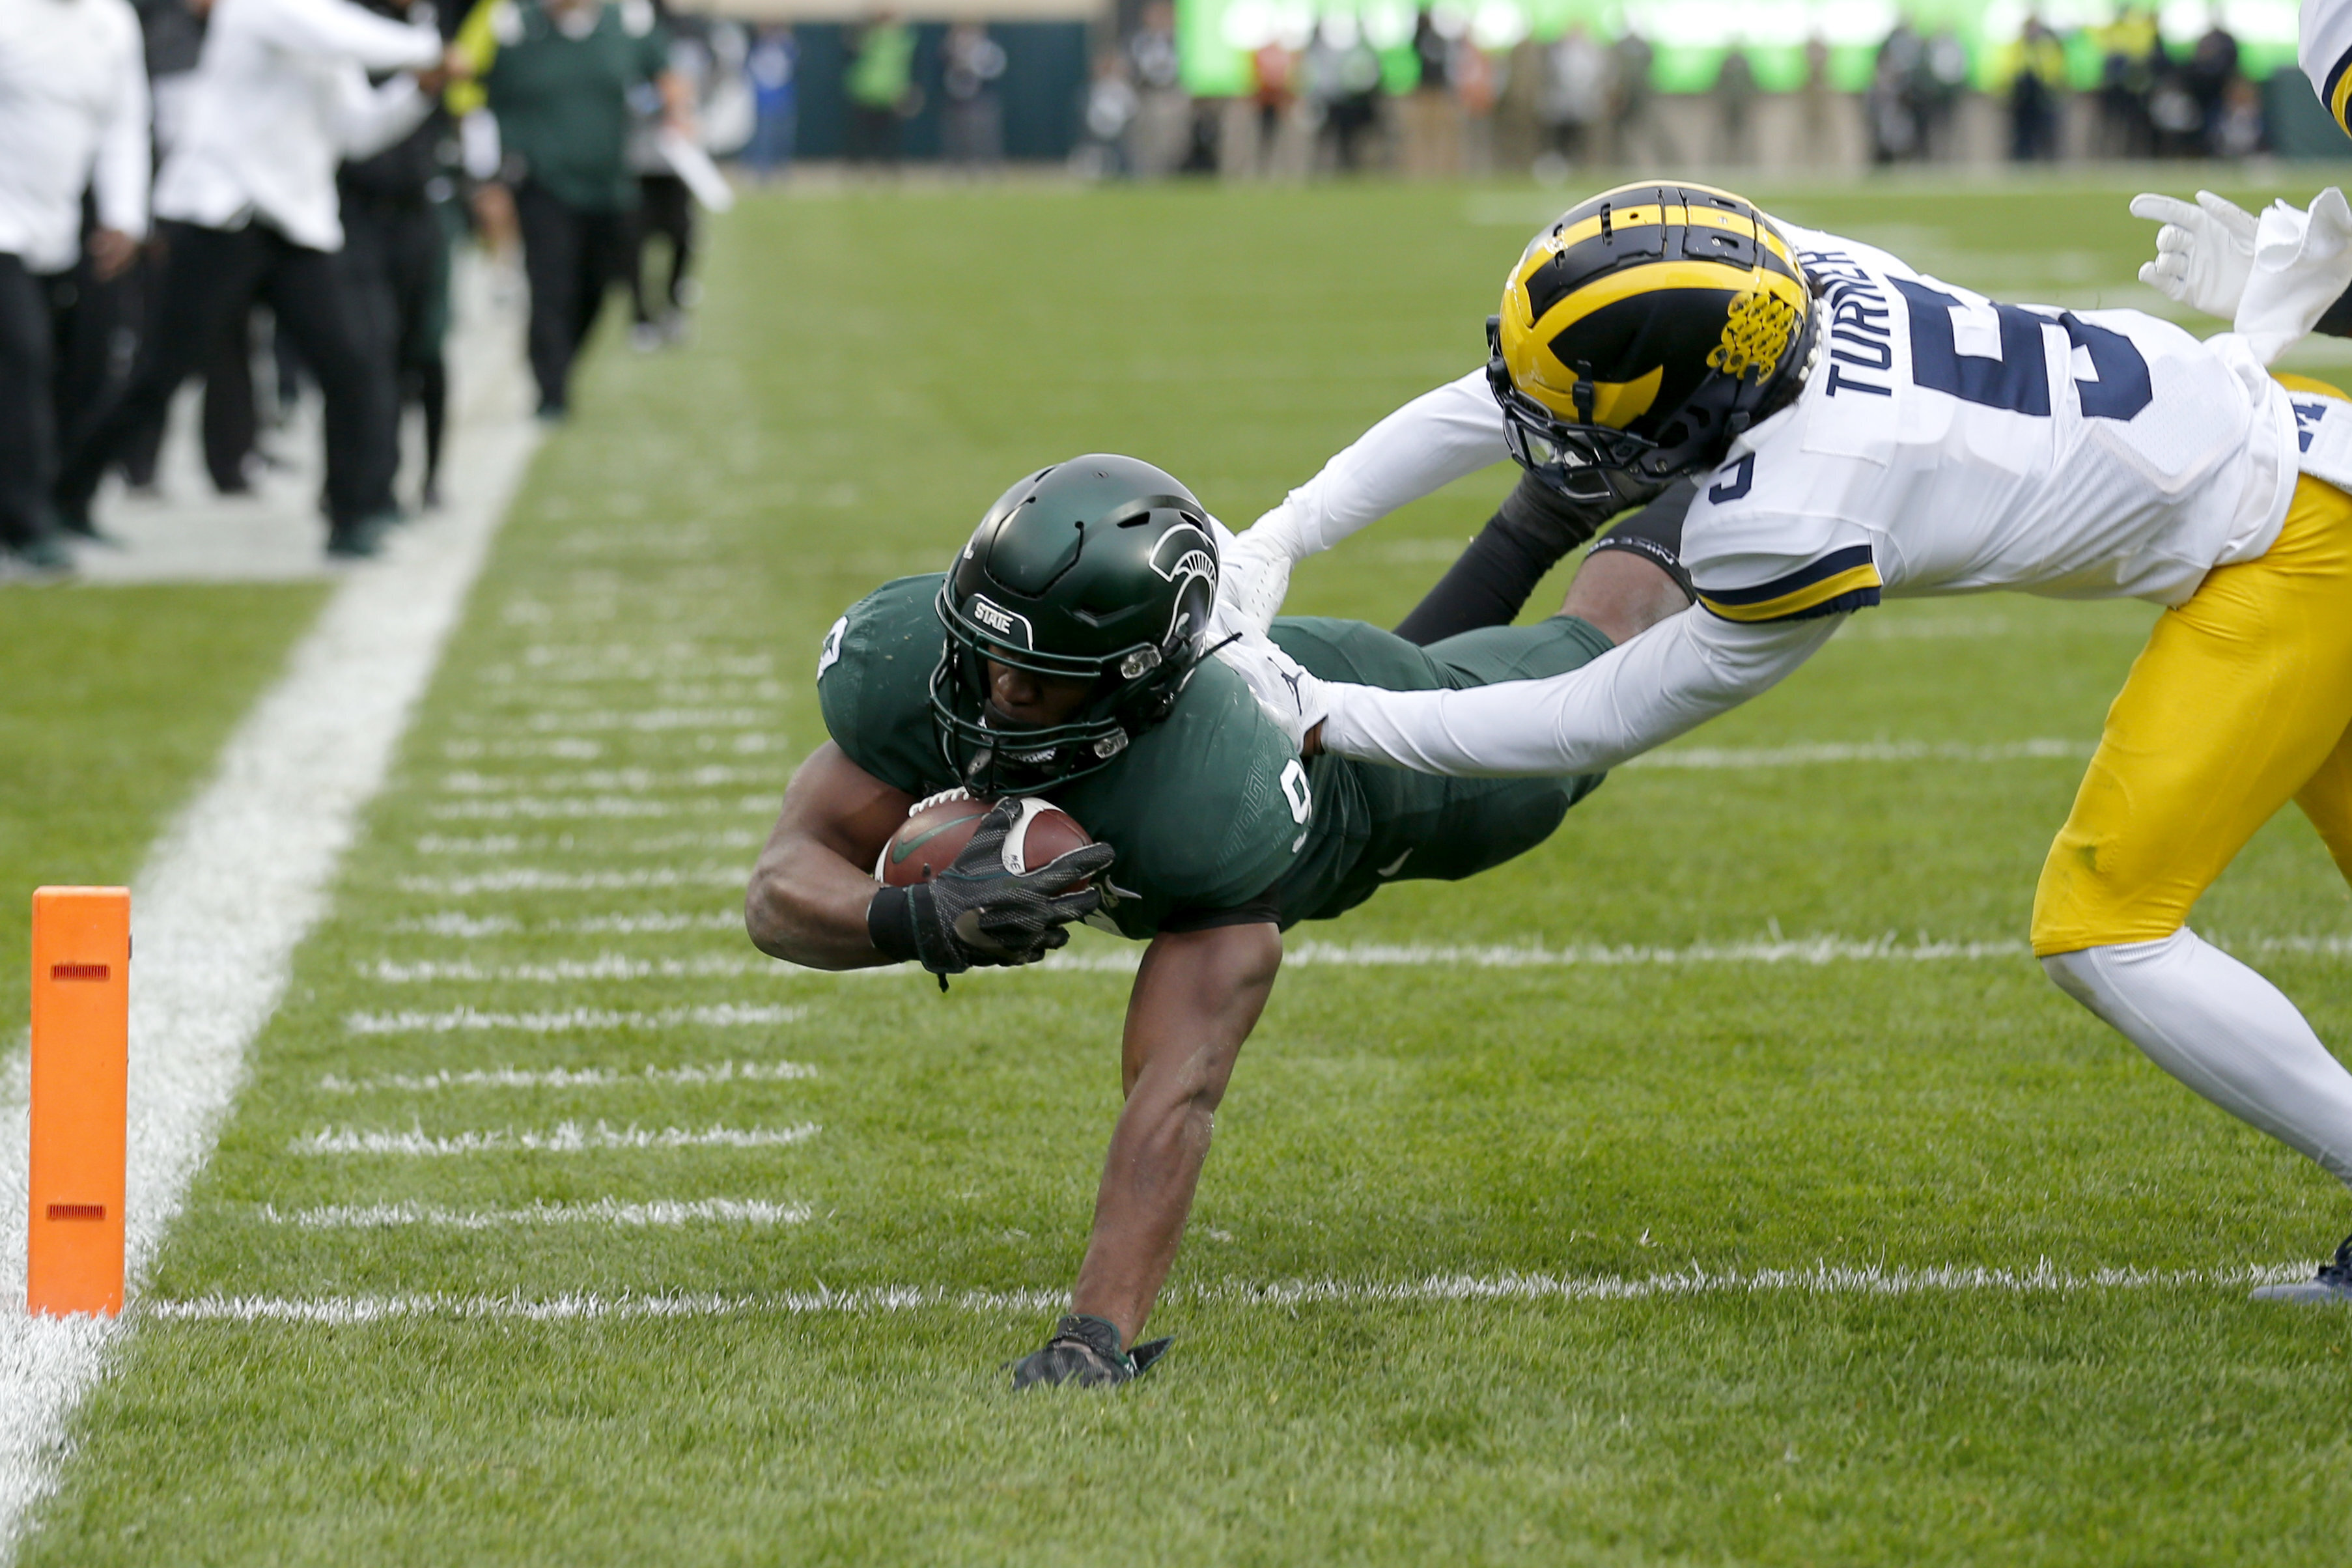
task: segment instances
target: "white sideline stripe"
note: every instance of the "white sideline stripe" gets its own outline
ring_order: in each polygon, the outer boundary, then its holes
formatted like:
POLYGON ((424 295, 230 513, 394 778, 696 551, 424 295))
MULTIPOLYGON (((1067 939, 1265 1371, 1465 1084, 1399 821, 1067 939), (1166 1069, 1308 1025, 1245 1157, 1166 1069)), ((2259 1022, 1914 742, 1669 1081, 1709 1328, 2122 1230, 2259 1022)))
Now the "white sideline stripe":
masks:
POLYGON ((649 710, 558 710, 532 713, 525 718, 523 727, 537 733, 591 733, 617 731, 647 733, 692 729, 714 731, 764 730, 776 724, 778 715, 771 710, 746 708, 668 708, 649 710))
POLYGON ((726 887, 740 889, 748 879, 747 868, 705 866, 688 870, 667 868, 582 872, 535 867, 509 868, 477 875, 443 878, 409 876, 398 877, 395 886, 403 892, 457 898, 469 897, 486 893, 626 891, 665 888, 726 887))
POLYGON ((425 1074, 390 1073, 352 1079, 332 1073, 320 1078, 318 1087, 322 1092, 355 1094, 383 1091, 430 1092, 452 1089, 562 1089, 617 1087, 639 1085, 698 1087, 742 1082, 770 1082, 808 1079, 818 1076, 815 1067, 789 1061, 730 1061, 714 1064, 663 1068, 650 1066, 631 1069, 597 1068, 530 1069, 512 1068, 454 1070, 446 1068, 425 1074))
MULTIPOLYGON (((380 789, 391 754, 430 678, 538 437, 533 423, 515 416, 472 423, 457 432, 450 493, 469 499, 388 555, 349 574, 290 654, 285 672, 230 736, 210 779, 160 837, 132 884, 136 962, 131 967, 126 1212, 126 1301, 135 1311, 149 1265, 212 1145, 241 1079, 244 1053, 283 996, 294 952, 327 908, 329 886, 362 809, 380 789)), ((45 1321, 23 1317, 28 1141, 27 1058, 18 1047, 0 1073, 0 1563, 13 1559, 29 1509, 54 1488, 72 1410, 102 1367, 120 1325, 102 1320, 45 1321)), ((513 352, 506 332, 477 330, 459 336, 481 343, 484 365, 513 352)))
MULTIPOLYGON (((2079 1274, 2044 1262, 2022 1270, 1952 1266, 1915 1269, 1820 1265, 1806 1269, 1711 1272, 1697 1269, 1643 1277, 1507 1274, 1495 1277, 1442 1276, 1402 1281, 1297 1280, 1259 1284, 1238 1282, 1170 1289, 1167 1301, 1288 1309, 1302 1305, 1407 1305, 1464 1302, 1620 1301, 1747 1296, 1907 1297, 1954 1294, 2067 1295, 2105 1290, 2234 1289, 2309 1278, 2315 1266, 2302 1263, 2186 1270, 2106 1268, 2079 1274)), ((907 1286, 751 1295, 569 1294, 536 1300, 517 1296, 412 1295, 302 1298, 211 1295, 184 1300, 143 1302, 141 1314, 166 1321, 341 1326, 411 1319, 549 1321, 827 1314, 863 1315, 929 1310, 989 1314, 1053 1311, 1066 1304, 1066 1290, 985 1291, 907 1286)))
POLYGON ((2095 750, 2093 742, 2069 740, 2036 739, 1992 745, 1906 742, 1853 743, 1810 743, 1765 748, 1674 748, 1649 752, 1619 765, 1622 768, 1746 770, 1848 763, 1900 763, 1927 760, 1979 764, 2030 759, 2084 760, 2095 750))
POLYGON ((406 1131, 328 1127, 289 1141, 289 1153, 309 1156, 349 1154, 436 1157, 506 1152, 571 1152, 722 1147, 740 1149, 780 1147, 803 1142, 821 1131, 816 1123, 803 1123, 789 1127, 740 1129, 717 1125, 700 1130, 671 1127, 650 1131, 633 1124, 619 1129, 601 1121, 589 1127, 568 1121, 545 1131, 510 1128, 466 1131, 447 1136, 434 1136, 414 1127, 406 1131))
POLYGON ((782 1225, 804 1223, 814 1214, 810 1205, 727 1199, 624 1203, 608 1198, 587 1204, 555 1204, 541 1201, 526 1207, 502 1210, 457 1210, 414 1202, 364 1205, 336 1205, 284 1213, 264 1204, 257 1214, 263 1223, 309 1229, 367 1229, 419 1226, 474 1231, 520 1228, 537 1226, 593 1225, 618 1227, 671 1226, 702 1223, 782 1225))
POLYGON ((719 1004, 650 1011, 577 1009, 541 1013, 485 1012, 467 1006, 442 1012, 351 1013, 344 1019, 346 1032, 356 1035, 502 1030, 545 1034, 551 1033, 657 1030, 683 1026, 765 1026, 796 1022, 807 1016, 805 1006, 719 1004))

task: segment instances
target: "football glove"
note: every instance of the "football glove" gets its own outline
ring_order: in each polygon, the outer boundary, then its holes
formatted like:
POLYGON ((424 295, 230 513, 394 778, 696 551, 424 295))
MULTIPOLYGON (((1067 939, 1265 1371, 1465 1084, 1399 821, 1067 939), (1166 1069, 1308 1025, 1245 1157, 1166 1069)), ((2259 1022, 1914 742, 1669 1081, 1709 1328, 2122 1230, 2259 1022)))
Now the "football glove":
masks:
POLYGON ((2128 208, 2134 216, 2161 224, 2157 237, 2158 256, 2139 268, 2139 279, 2172 300, 2226 321, 2234 321, 2253 265, 2258 218, 2212 193, 2200 190, 2194 205, 2156 193, 2134 196, 2128 208))
POLYGON ((1238 633, 1265 635, 1283 605, 1293 566, 1314 551, 1298 534, 1286 504, 1268 510, 1245 532, 1234 536, 1223 552, 1216 611, 1212 628, 1213 639, 1238 633))
POLYGON ((1097 889, 1069 889, 1108 870, 1117 858, 1110 845, 1097 843, 1070 850, 1041 868, 1016 875, 1006 868, 1003 847, 1021 813, 1019 798, 1008 796, 991 807, 955 861, 932 879, 901 889, 882 889, 868 910, 868 928, 878 950, 898 958, 915 957, 927 971, 942 977, 978 966, 1009 966, 1034 963, 1068 942, 1066 926, 1097 910, 1102 898, 1097 889))
POLYGON ((1163 1354, 1172 1341, 1167 1337, 1135 1346, 1132 1352, 1122 1352, 1118 1326, 1100 1317, 1074 1314, 1062 1318, 1045 1346, 1013 1365, 1013 1386, 1015 1391, 1037 1385, 1115 1386, 1139 1378, 1163 1354))
POLYGON ((1215 648, 1213 655, 1240 674, 1262 711, 1286 736, 1294 750, 1302 748, 1306 735, 1325 718, 1328 709, 1323 682, 1304 668, 1264 634, 1242 634, 1215 648))

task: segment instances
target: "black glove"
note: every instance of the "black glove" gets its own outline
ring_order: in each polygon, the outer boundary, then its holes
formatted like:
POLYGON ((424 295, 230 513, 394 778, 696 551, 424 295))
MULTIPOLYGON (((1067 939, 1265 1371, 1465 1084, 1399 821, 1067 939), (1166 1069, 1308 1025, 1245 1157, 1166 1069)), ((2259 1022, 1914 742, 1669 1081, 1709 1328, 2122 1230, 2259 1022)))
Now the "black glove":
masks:
POLYGON ((1132 1352, 1121 1352, 1119 1329, 1105 1318, 1075 1314, 1063 1317, 1045 1347, 1013 1365, 1013 1387, 1016 1391, 1034 1385, 1055 1385, 1068 1383, 1082 1386, 1115 1386, 1139 1378, 1165 1352, 1172 1340, 1164 1338, 1137 1345, 1132 1352))
POLYGON ((1107 870, 1117 858, 1110 845, 1096 844, 1071 850, 1035 870, 1016 874, 1006 870, 1002 850, 1019 813, 1018 800, 1009 796, 992 806, 954 863, 929 882, 877 891, 867 910, 868 932, 877 949, 896 960, 917 959, 926 970, 943 977, 979 965, 1016 965, 1033 963, 1067 942, 1066 923, 1085 918, 1100 907, 1101 894, 1092 887, 1075 892, 1066 890, 1107 870))

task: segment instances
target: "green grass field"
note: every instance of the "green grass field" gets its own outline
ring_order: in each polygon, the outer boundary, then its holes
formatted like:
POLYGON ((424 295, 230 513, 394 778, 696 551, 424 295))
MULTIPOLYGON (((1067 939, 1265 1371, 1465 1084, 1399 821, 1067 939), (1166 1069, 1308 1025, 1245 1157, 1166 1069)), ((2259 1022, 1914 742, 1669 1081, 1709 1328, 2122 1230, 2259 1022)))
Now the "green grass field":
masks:
MULTIPOLYGON (((29 1563, 2335 1563, 2352 1492, 2344 1394, 2352 1315, 2249 1303, 2242 1274, 2317 1257, 2352 1221, 2333 1183, 2184 1090, 2046 983, 2021 946, 2035 871, 2150 611, 1988 597, 1874 610, 1787 686, 1691 739, 1726 765, 1623 769, 1539 851, 1473 884, 1399 886, 1302 943, 1655 949, 1648 963, 1301 964, 1283 978, 1227 1099, 1189 1241, 1152 1330, 1179 1336, 1159 1371, 1118 1394, 1009 1394, 1002 1363, 1035 1347, 1076 1267, 1117 1097, 1123 977, 1101 968, 971 977, 943 997, 919 973, 829 979, 760 961, 740 931, 740 886, 793 764, 823 737, 810 676, 825 626, 880 579, 942 565, 991 499, 1023 472, 1089 448, 1148 457, 1240 526, 1398 401, 1475 364, 1498 279, 1558 195, 1367 186, 1299 191, 915 191, 748 201, 718 229, 696 344, 672 356, 606 352, 536 468, 220 1140, 22 1558, 29 1563), (760 1145, 425 1152, 466 1133, 549 1134, 562 1127, 806 1134, 760 1145), (536 1224, 533 1205, 765 1204, 750 1220, 536 1224), (347 1323, 238 1316, 236 1300, 381 1311, 347 1323)), ((2014 300, 2151 307, 2126 186, 1759 191, 1779 213, 1893 247, 1939 275, 2014 300)), ((10 697, 0 731, 104 773, 118 751, 151 774, 87 874, 121 876, 182 778, 267 674, 274 644, 173 677, 202 697, 165 725, 140 678, 167 620, 227 590, 134 600, 68 669, 121 721, 81 738, 10 697)), ((2198 928, 2262 963, 2335 1042, 2352 1039, 2347 890, 2298 817, 2273 824, 2197 912, 2198 928)), ((1301 569, 1290 607, 1393 622, 1507 487, 1490 472, 1301 569)), ((0 862, 52 875, 22 844, 52 798, 40 767, 0 764, 0 862)), ((0 593, 0 636, 15 645, 17 608, 100 600, 0 593)))

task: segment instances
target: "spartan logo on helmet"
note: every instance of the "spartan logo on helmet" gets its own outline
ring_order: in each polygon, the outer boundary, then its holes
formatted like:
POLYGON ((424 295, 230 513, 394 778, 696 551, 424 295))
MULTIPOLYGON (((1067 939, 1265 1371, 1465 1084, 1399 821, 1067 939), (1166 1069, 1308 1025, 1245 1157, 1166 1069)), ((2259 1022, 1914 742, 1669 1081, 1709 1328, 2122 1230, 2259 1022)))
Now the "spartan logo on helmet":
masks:
POLYGON ((931 683, 931 711, 943 754, 960 782, 982 794, 1037 792, 1106 765, 1171 711, 1202 658, 1218 578, 1218 556, 1205 510, 1185 488, 1163 471, 1131 458, 1091 454, 1038 471, 1013 487, 992 507, 951 567, 936 603, 946 642, 931 683), (1048 727, 1018 727, 991 704, 987 666, 992 661, 1059 679, 1090 682, 1086 700, 1069 717, 1048 727))
POLYGON ((1580 204, 1532 240, 1507 280, 1500 312, 1489 320, 1489 382, 1504 412, 1507 442, 1515 459, 1537 477, 1576 500, 1602 500, 1612 472, 1658 481, 1715 465, 1739 434, 1796 397, 1811 359, 1818 326, 1810 287, 1791 247, 1766 216, 1738 195, 1696 184, 1646 184, 1616 188, 1580 204))

